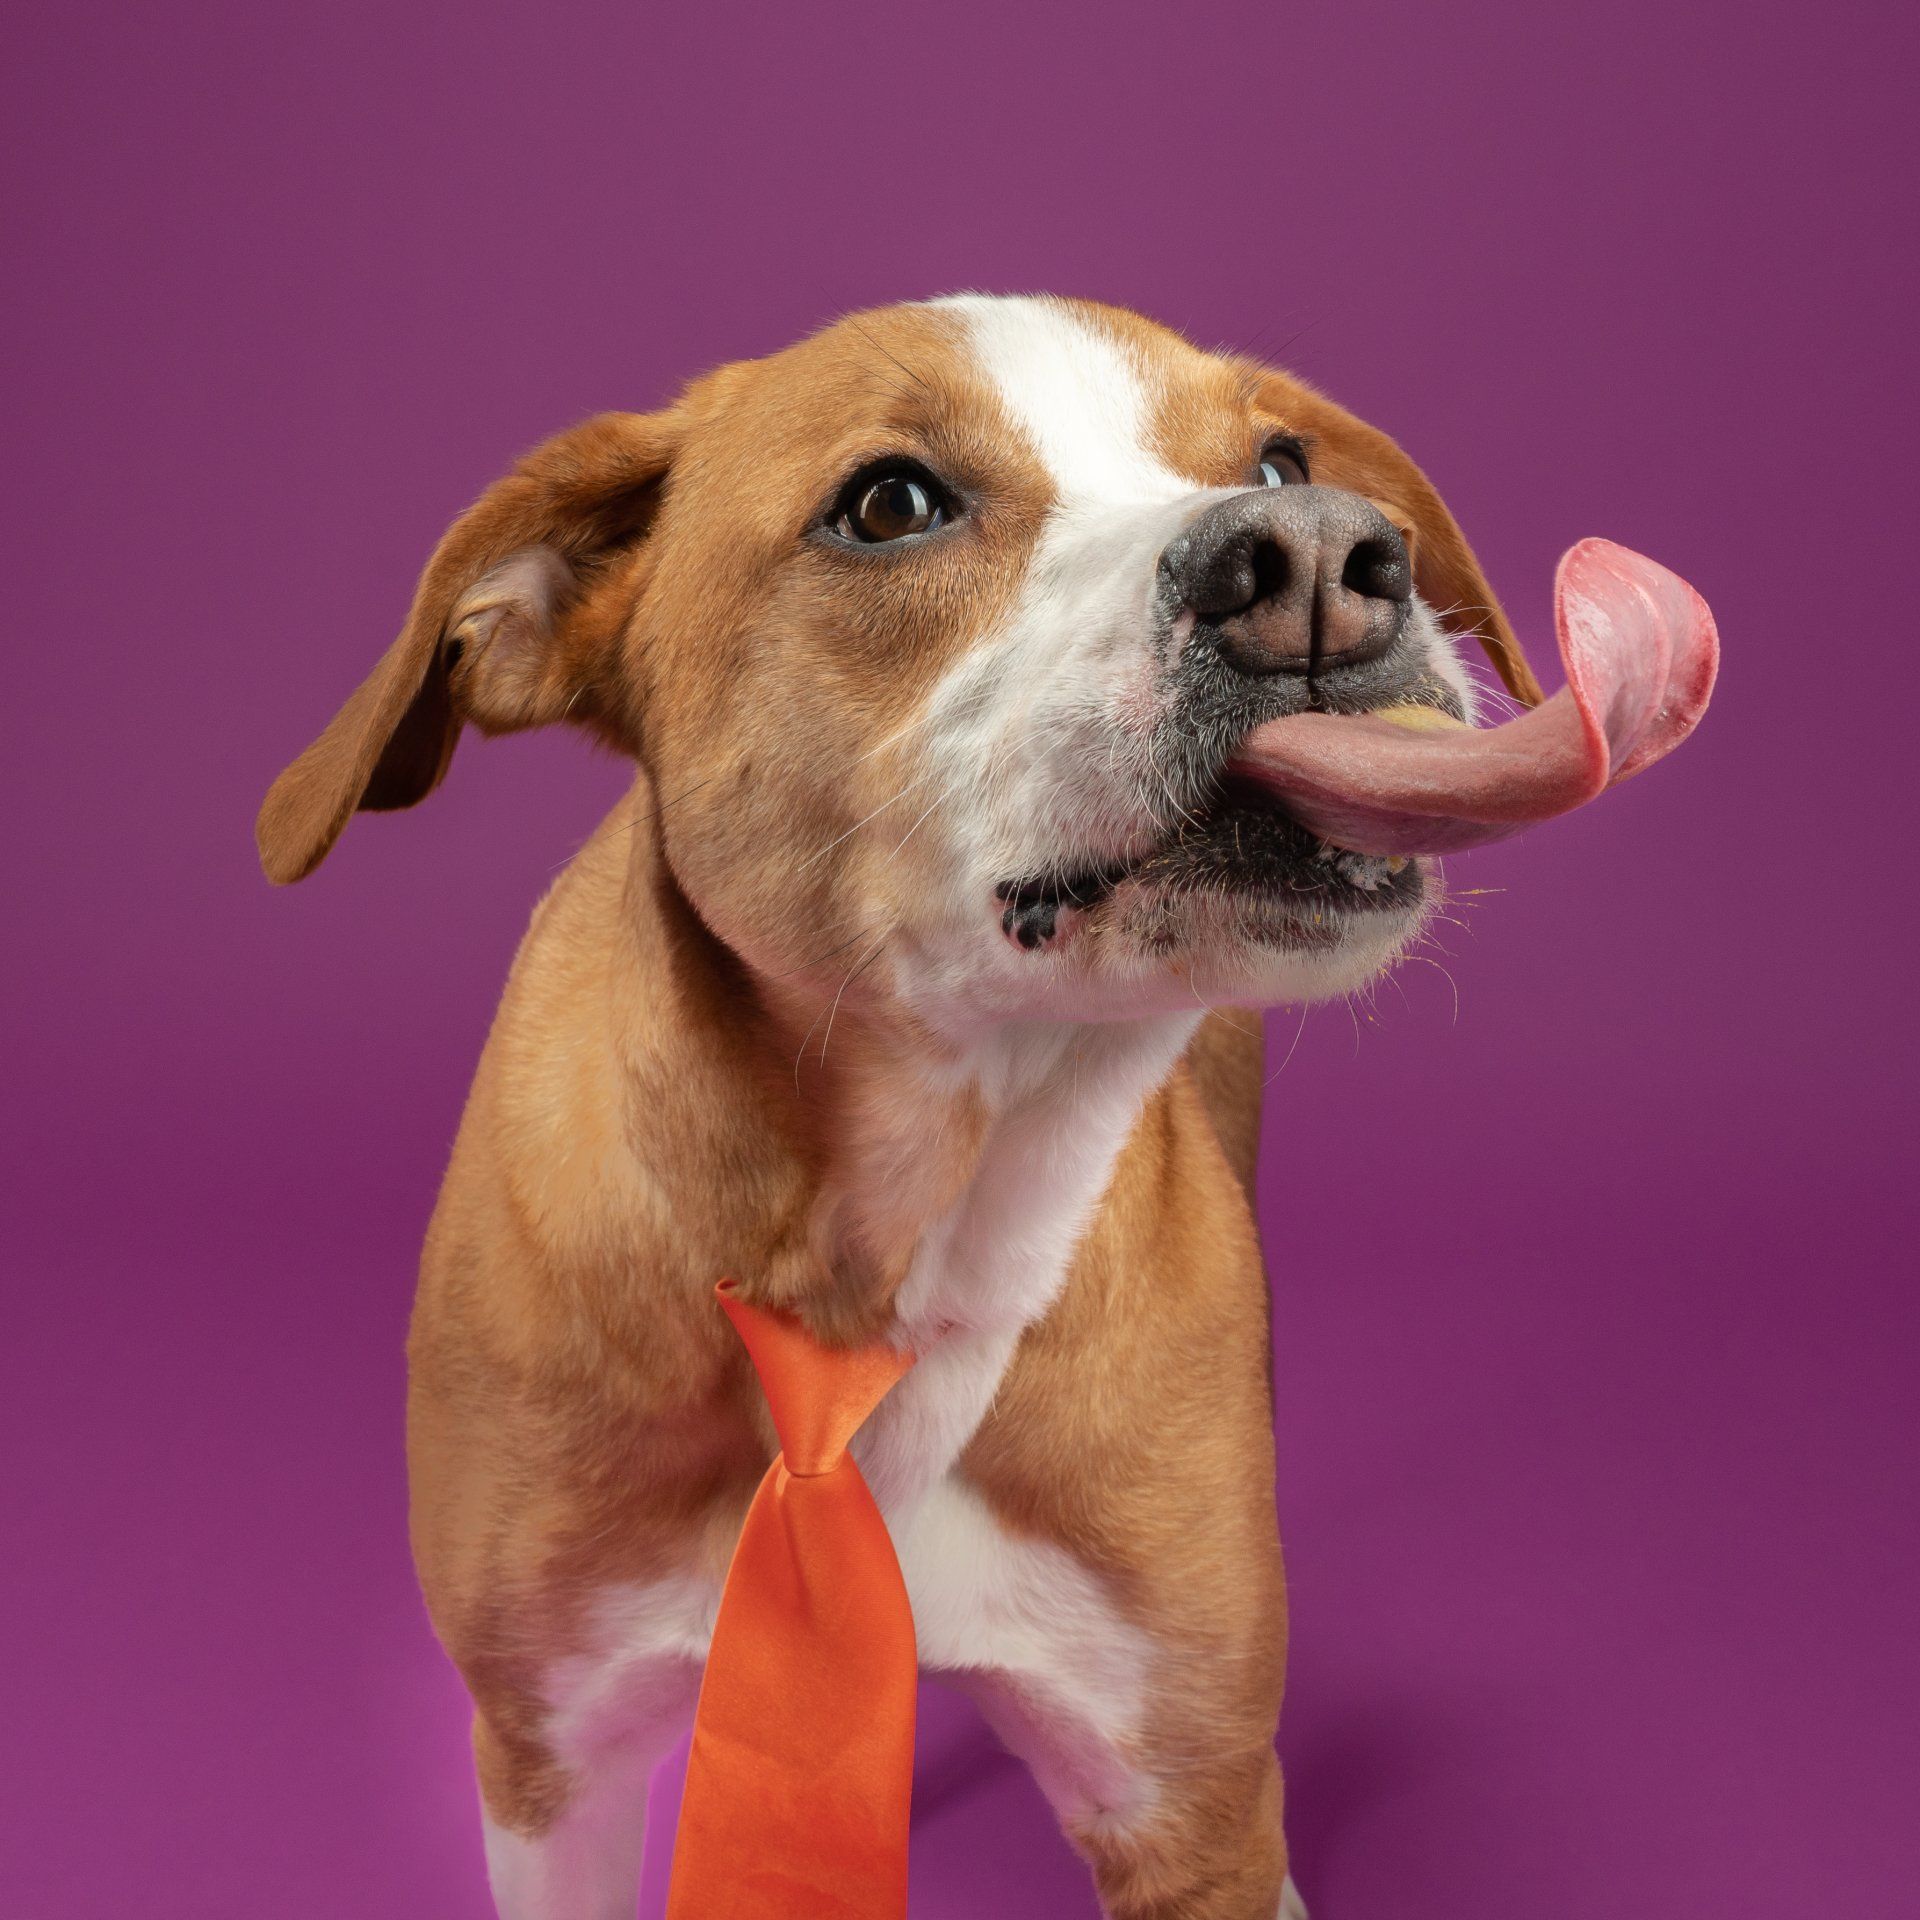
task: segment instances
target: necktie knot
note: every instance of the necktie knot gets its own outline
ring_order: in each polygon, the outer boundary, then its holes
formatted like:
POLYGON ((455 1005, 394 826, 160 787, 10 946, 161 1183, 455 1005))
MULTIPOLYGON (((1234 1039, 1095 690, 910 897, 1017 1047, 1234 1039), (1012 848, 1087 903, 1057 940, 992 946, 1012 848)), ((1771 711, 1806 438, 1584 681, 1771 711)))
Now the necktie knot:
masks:
POLYGON ((733 1281, 720 1284, 719 1299, 748 1350, 770 1408, 788 1473, 797 1478, 818 1477, 838 1467, 854 1434, 913 1363, 913 1353, 884 1344, 844 1350, 821 1346, 794 1317, 752 1306, 740 1298, 733 1281))

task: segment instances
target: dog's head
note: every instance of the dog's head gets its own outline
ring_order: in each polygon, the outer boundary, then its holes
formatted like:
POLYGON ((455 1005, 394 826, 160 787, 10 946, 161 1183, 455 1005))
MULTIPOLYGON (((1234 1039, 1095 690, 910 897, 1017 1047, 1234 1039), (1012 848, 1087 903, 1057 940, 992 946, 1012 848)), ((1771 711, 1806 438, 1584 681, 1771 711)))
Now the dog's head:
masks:
POLYGON ((949 1034, 1012 1017, 1114 1018, 1210 1002, 1270 1003, 1350 990, 1387 965, 1419 926, 1428 882, 1420 864, 1334 853, 1225 771, 1249 731, 1280 715, 1423 703, 1463 716, 1474 702, 1453 635, 1475 637, 1519 698, 1539 692, 1459 529, 1430 484, 1393 442, 1282 372, 1208 352, 1124 311, 1060 300, 963 298, 854 316, 781 354, 707 375, 663 413, 600 416, 538 449, 453 526, 430 561, 402 635, 324 733, 273 788, 259 820, 263 864, 276 881, 311 872, 355 810, 411 806, 438 784, 464 722, 491 733, 566 719, 594 730, 642 763, 661 857, 708 928, 762 978, 885 999, 949 1034))

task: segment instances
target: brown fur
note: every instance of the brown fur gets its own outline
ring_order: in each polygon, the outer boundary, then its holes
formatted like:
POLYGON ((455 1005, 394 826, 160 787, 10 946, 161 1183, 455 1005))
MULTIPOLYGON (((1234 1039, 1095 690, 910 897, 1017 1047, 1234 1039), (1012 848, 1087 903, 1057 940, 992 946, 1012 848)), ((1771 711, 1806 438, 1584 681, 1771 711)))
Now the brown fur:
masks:
MULTIPOLYGON (((1047 490, 1003 459, 1009 433, 939 317, 910 308, 860 317, 773 359, 712 374, 661 415, 607 414, 539 448, 448 532, 393 648, 266 800, 258 833, 268 875, 291 881, 316 866, 356 808, 411 805, 439 782, 464 721, 491 732, 566 717, 635 754, 637 781, 536 911, 484 1051, 428 1238, 409 1348, 414 1553, 436 1628, 474 1693, 479 1777, 498 1821, 534 1833, 564 1805, 570 1784, 542 1741, 542 1674, 579 1644, 593 1594, 694 1566, 719 1577, 771 1439, 746 1363, 711 1298, 720 1274, 841 1341, 882 1330, 919 1233, 967 1178, 987 1124, 977 1100, 926 1091, 935 1042, 859 973, 876 914, 914 885, 913 850, 856 830, 900 783, 898 758, 875 752, 978 625, 1006 603, 1047 490), (806 547, 799 537, 840 473, 904 435, 989 492, 978 530, 897 588, 806 547)), ((1027 1334, 961 1468, 1006 1526, 1069 1548, 1165 1653, 1144 1754, 1166 1790, 1144 1831, 1079 1834, 1115 1915, 1269 1920, 1285 1866, 1272 1738, 1284 1660, 1284 1598, 1273 1516, 1265 1285, 1250 1210, 1262 1072, 1255 1019, 1215 1017, 1139 1118, 1057 1306, 1027 1334)), ((1418 535, 1422 589, 1466 611, 1516 693, 1538 693, 1451 516, 1393 444, 1284 375, 1199 355, 1144 321, 1100 310, 1100 320, 1168 369, 1160 449, 1199 482, 1229 484, 1276 423, 1312 436, 1317 472, 1385 500, 1418 535)))

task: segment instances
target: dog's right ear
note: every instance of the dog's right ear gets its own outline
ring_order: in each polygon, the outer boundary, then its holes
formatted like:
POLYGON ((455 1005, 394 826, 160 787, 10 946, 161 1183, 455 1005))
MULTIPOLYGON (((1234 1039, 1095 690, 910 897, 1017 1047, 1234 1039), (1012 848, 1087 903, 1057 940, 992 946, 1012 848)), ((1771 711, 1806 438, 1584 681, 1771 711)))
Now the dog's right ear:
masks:
POLYGON ((611 413, 598 416, 536 448, 448 530, 425 569, 405 626, 388 651, 315 742, 276 780, 260 811, 255 831, 264 871, 277 884, 301 880, 323 859, 356 809, 387 810, 415 805, 442 780, 464 721, 500 733, 567 717, 629 746, 617 675, 618 623, 595 608, 592 591, 644 539, 685 427, 683 415, 670 411, 651 415, 611 413))

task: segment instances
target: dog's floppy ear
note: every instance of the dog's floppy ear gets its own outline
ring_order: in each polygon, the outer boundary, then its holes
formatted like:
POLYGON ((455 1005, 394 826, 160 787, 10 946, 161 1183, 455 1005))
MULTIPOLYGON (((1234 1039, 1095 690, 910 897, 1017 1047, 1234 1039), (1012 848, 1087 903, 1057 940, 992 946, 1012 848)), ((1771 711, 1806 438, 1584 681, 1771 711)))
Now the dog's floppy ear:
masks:
POLYGON ((453 524, 428 562, 401 634, 315 742, 276 780, 260 811, 255 832, 263 868, 277 884, 302 879, 323 859, 355 810, 403 809, 423 799, 443 778, 463 722, 498 733, 569 717, 631 746, 613 669, 619 622, 595 604, 593 589, 645 535, 685 424, 680 414, 602 414, 541 445, 453 524))
POLYGON ((1274 416, 1298 427, 1312 439, 1311 466, 1314 480, 1363 494, 1373 500, 1406 537, 1412 554, 1416 587, 1450 632, 1475 639, 1491 660, 1508 690, 1526 705, 1538 705, 1544 694, 1462 531, 1431 482, 1392 439, 1300 383, 1284 376, 1271 377, 1275 384, 1265 403, 1274 416))

